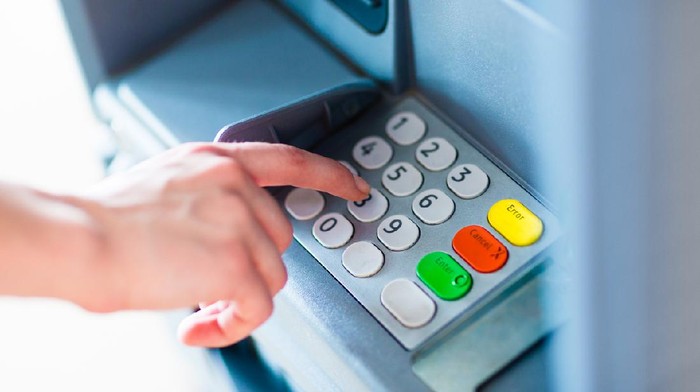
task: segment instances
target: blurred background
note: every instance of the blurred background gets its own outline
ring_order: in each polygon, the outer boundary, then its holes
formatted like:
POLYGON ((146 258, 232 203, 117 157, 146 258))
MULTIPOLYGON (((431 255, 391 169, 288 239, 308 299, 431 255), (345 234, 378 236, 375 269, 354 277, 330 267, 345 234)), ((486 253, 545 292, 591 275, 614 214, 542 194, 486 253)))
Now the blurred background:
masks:
MULTIPOLYGON (((104 315, 91 314, 69 303, 55 300, 0 297, 0 391, 200 391, 219 390, 214 374, 202 350, 183 347, 176 339, 176 322, 189 311, 161 312, 126 312, 104 315)), ((0 69, 0 181, 13 181, 61 192, 85 186, 103 177, 103 155, 111 149, 110 140, 93 115, 58 3, 52 0, 36 1, 5 1, 0 3, 0 47, 3 53, 0 69)))

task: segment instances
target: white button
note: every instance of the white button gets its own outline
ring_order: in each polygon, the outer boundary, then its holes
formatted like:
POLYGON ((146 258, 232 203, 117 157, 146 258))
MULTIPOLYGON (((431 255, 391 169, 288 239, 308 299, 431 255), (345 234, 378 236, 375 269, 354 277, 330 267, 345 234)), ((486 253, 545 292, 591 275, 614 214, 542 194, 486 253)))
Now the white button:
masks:
POLYGON ((416 160, 427 169, 433 171, 439 171, 447 168, 454 163, 457 157, 457 152, 454 146, 453 146, 445 139, 436 137, 428 139, 421 143, 416 150, 416 160))
POLYGON ((400 278, 392 281, 385 286, 381 294, 381 304, 404 326, 410 328, 418 328, 423 326, 430 322, 436 311, 436 304, 416 284, 404 278, 400 278))
POLYGON ((413 246, 417 241, 420 235, 420 231, 417 225, 404 215, 393 215, 381 222, 377 229, 377 237, 387 248, 393 251, 403 251, 413 246))
POLYGON ((355 144, 352 154, 354 159, 365 169, 377 169, 388 163, 393 154, 392 147, 382 138, 375 136, 370 136, 362 139, 355 144))
POLYGON ((421 139, 426 131, 426 125, 424 121, 414 113, 410 112, 401 112, 392 116, 387 123, 385 128, 388 135, 393 141, 400 145, 409 145, 414 143, 421 139))
POLYGON ((337 248, 346 244, 350 239, 354 232, 354 228, 350 221, 342 215, 338 213, 329 213, 320 217, 313 225, 313 234, 314 236, 320 244, 327 248, 337 248))
POLYGON ((314 190, 299 188, 295 188, 285 197, 285 208, 296 220, 308 220, 313 218, 321 212, 325 204, 323 196, 318 192, 314 190))
POLYGON ((341 160, 342 161, 338 161, 349 170, 352 174, 357 176, 358 175, 358 171, 349 163, 341 160))
POLYGON ((413 211, 424 223, 433 225, 440 224, 444 222, 451 217, 455 209, 455 203, 443 191, 436 189, 430 189, 418 194, 413 201, 412 206, 413 211))
POLYGON ((460 164, 448 173, 447 183, 448 187, 458 196, 464 199, 471 199, 480 196, 487 188, 489 184, 489 176, 481 170, 478 166, 471 164, 460 164))
POLYGON ((388 167, 384 172, 382 176, 382 183, 387 190, 396 196, 407 196, 412 194, 418 190, 422 184, 423 180, 423 176, 412 164, 405 162, 398 162, 388 167))
POLYGON ((347 207, 350 213, 358 220, 365 223, 373 222, 381 218, 385 214, 388 209, 388 202, 387 198, 374 188, 372 188, 367 199, 358 202, 348 201, 347 203, 347 207))
POLYGON ((342 259, 342 263, 346 270, 355 277, 364 278, 372 276, 379 272, 383 266, 384 262, 384 255, 376 246, 369 242, 365 241, 361 241, 352 244, 343 252, 342 259))

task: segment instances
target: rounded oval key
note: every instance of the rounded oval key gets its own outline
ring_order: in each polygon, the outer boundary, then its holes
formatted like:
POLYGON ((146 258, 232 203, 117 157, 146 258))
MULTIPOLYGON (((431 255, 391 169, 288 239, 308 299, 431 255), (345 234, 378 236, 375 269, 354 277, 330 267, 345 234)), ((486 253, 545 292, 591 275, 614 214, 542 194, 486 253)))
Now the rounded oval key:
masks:
POLYGON ((429 189, 418 194, 414 199, 412 205, 412 209, 415 215, 426 224, 435 225, 443 223, 449 219, 453 214, 455 210, 455 204, 452 199, 439 189, 429 189))
POLYGON ((414 283, 407 279, 403 278, 399 278, 388 283, 384 288, 381 293, 380 299, 382 304, 389 312, 396 319, 404 326, 410 328, 418 328, 423 326, 431 321, 436 311, 436 306, 433 300, 414 283))
POLYGON ((402 251, 410 248, 416 243, 420 235, 420 230, 416 224, 404 215, 393 215, 381 222, 377 229, 377 237, 387 248, 393 251, 402 251))
POLYGON ((387 198, 374 188, 372 188, 367 199, 360 201, 347 201, 347 207, 350 213, 358 220, 364 223, 374 222, 382 217, 388 209, 389 205, 387 198))
POLYGON ((288 193, 285 199, 285 207, 289 214, 298 220, 308 220, 317 216, 322 210, 324 208, 325 202, 322 194, 315 190, 300 188, 296 188, 288 193))
POLYGON ((423 176, 415 167, 415 166, 407 162, 399 162, 389 166, 382 175, 382 184, 389 192, 395 196, 407 196, 412 194, 420 188, 423 182, 423 176))
POLYGON ((382 167, 389 162, 393 154, 393 148, 383 139, 376 136, 369 136, 362 139, 355 144, 352 152, 353 158, 357 161, 359 165, 366 169, 377 169, 382 167))
POLYGON ((487 174, 477 166, 473 164, 460 164, 450 171, 447 177, 447 185, 456 195, 463 199, 472 199, 477 197, 484 193, 489 185, 489 178, 487 174))
POLYGON ((427 128, 425 122, 413 112, 405 111, 393 115, 388 121, 385 128, 387 135, 395 142, 400 145, 404 146, 412 144, 421 139, 425 133, 427 128))
POLYGON ((345 269, 351 274, 356 277, 363 278, 369 277, 374 275, 380 271, 384 264, 384 254, 374 245, 367 241, 360 241, 352 244, 343 252, 342 259, 342 263, 345 269))
POLYGON ((323 246, 327 248, 338 248, 346 244, 351 238, 354 232, 354 228, 351 222, 341 214, 333 212, 323 215, 317 219, 313 226, 312 232, 317 241, 323 246))
POLYGON ((445 169, 452 165, 457 158, 457 150, 448 141, 443 138, 437 137, 427 139, 418 146, 415 153, 416 160, 427 169, 431 171, 440 171, 445 169))

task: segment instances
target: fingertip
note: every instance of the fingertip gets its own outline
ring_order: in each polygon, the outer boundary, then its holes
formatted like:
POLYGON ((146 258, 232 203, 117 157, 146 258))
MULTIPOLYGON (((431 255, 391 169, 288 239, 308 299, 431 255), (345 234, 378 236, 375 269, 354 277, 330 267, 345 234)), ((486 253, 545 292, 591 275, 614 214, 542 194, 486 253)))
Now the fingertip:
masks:
POLYGON ((370 190, 370 185, 362 178, 357 175, 353 174, 354 180, 357 188, 365 197, 369 194, 370 190))

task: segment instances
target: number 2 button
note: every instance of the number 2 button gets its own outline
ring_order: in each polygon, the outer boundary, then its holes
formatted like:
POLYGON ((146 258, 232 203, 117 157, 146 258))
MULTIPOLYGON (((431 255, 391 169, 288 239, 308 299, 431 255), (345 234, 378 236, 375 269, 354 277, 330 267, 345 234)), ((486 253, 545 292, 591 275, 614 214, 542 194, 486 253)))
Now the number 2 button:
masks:
POLYGON ((448 141, 442 138, 436 137, 425 140, 416 150, 416 160, 427 169, 431 171, 440 171, 449 167, 457 159, 457 150, 448 141))
POLYGON ((387 248, 393 251, 402 251, 410 248, 416 243, 420 235, 420 231, 417 225, 404 215, 393 215, 381 222, 377 229, 377 237, 387 248))

